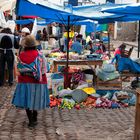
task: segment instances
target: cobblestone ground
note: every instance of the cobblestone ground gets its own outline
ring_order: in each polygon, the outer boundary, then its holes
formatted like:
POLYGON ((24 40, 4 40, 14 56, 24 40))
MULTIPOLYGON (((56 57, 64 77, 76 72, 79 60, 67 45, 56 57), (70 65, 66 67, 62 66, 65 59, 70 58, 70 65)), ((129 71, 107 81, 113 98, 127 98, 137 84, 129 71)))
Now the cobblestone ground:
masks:
POLYGON ((15 86, 11 87, 4 86, 0 88, 0 140, 133 140, 134 126, 135 107, 131 107, 123 109, 86 109, 78 110, 74 109, 70 110, 58 110, 57 108, 49 109, 44 110, 39 112, 39 119, 38 117, 39 122, 37 126, 33 129, 28 129, 27 124, 28 123, 25 112, 24 110, 19 110, 15 108, 10 104, 13 93, 15 86))

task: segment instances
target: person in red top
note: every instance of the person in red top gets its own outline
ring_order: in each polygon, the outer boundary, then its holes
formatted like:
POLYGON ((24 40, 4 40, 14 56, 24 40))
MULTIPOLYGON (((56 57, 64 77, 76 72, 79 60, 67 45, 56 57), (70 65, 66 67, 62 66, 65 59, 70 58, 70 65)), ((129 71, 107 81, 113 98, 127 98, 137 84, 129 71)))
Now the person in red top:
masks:
POLYGON ((36 46, 38 45, 35 39, 32 35, 29 35, 25 37, 24 46, 24 51, 19 54, 19 55, 18 61, 19 60, 17 67, 19 71, 18 79, 18 83, 13 97, 12 104, 20 108, 22 108, 26 109, 26 113, 29 120, 29 122, 28 126, 30 127, 34 127, 37 123, 37 118, 38 110, 44 109, 49 106, 50 101, 49 100, 49 94, 47 85, 46 68, 46 62, 44 56, 37 51, 36 46))
POLYGON ((122 44, 115 50, 114 55, 115 57, 118 53, 118 55, 121 55, 121 51, 125 49, 126 47, 126 45, 124 44, 122 44))
POLYGON ((118 59, 118 56, 121 56, 122 51, 125 50, 126 46, 125 44, 121 44, 115 51, 114 54, 114 58, 113 58, 111 63, 114 63, 115 60, 117 63, 118 59))

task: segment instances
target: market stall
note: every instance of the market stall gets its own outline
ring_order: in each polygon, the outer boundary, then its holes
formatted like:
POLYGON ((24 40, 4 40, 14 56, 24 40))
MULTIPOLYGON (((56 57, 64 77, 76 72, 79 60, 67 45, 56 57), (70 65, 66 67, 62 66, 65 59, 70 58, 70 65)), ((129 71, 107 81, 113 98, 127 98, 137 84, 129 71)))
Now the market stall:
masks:
MULTIPOLYGON (((108 4, 100 5, 83 6, 85 7, 80 6, 71 8, 66 6, 65 8, 60 6, 48 5, 48 3, 33 2, 32 0, 28 1, 29 0, 20 0, 17 4, 17 14, 20 16, 27 15, 31 16, 32 15, 41 17, 45 19, 50 19, 54 21, 58 21, 64 24, 67 30, 67 51, 65 55, 65 60, 60 56, 55 58, 47 56, 47 62, 50 62, 54 67, 53 72, 57 72, 57 65, 66 65, 66 70, 67 74, 66 83, 69 77, 68 73, 69 65, 98 65, 103 67, 98 70, 96 74, 99 74, 101 81, 103 82, 99 84, 103 86, 109 82, 112 83, 109 90, 105 90, 100 91, 96 89, 93 85, 89 84, 89 81, 85 78, 83 73, 80 71, 76 71, 71 75, 71 79, 75 88, 71 89, 67 88, 63 89, 65 87, 61 85, 59 87, 58 81, 65 82, 64 78, 57 73, 53 73, 50 80, 53 80, 52 85, 53 92, 55 89, 55 93, 50 96, 51 102, 50 106, 53 107, 67 108, 70 109, 74 107, 78 109, 83 107, 110 108, 115 108, 126 107, 130 105, 135 105, 135 95, 130 91, 124 91, 116 90, 111 90, 111 86, 114 86, 111 80, 115 80, 112 78, 119 78, 119 73, 116 73, 116 69, 110 67, 110 72, 108 71, 108 67, 105 71, 103 63, 107 63, 103 60, 103 56, 98 60, 90 59, 86 60, 79 60, 79 54, 77 58, 73 59, 70 58, 69 45, 70 36, 69 35, 70 27, 71 23, 81 20, 89 19, 98 21, 100 23, 108 23, 110 22, 127 20, 131 18, 130 16, 123 14, 115 14, 101 13, 101 9, 107 7, 115 7, 119 5, 108 4), (23 6, 26 6, 26 8, 23 12, 23 6), (107 73, 110 77, 106 77, 107 73)), ((91 57, 92 55, 87 54, 91 57)), ((133 17, 135 19, 136 19, 136 17, 133 17)))

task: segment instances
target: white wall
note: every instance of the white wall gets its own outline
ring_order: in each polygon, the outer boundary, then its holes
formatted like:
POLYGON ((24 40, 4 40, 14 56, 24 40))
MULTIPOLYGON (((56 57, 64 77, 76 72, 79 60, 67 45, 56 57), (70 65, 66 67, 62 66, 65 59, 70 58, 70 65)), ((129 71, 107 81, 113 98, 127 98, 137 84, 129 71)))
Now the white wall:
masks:
POLYGON ((92 2, 96 2, 94 3, 98 4, 101 3, 99 4, 106 3, 106 0, 92 0, 92 2))
MULTIPOLYGON (((115 3, 121 4, 122 3, 134 3, 138 1, 136 0, 115 0, 115 3)), ((106 3, 106 0, 92 0, 92 2, 96 2, 94 3, 98 4, 101 3, 99 4, 106 3)), ((62 2, 67 1, 69 0, 52 0, 52 3, 54 1, 61 1, 62 2)), ((83 0, 79 0, 77 1, 81 1, 83 0)), ((51 0, 50 0, 50 1, 51 1, 51 0)), ((140 1, 140 0, 139 0, 139 1, 140 1)))
POLYGON ((63 5, 64 0, 48 0, 49 2, 54 3, 59 5, 63 5))
MULTIPOLYGON (((134 3, 138 0, 115 0, 115 3, 121 4, 122 3, 134 3)), ((100 3, 106 3, 106 0, 91 0, 97 4, 100 3)), ((139 0, 139 1, 140 1, 140 0, 139 0)))
POLYGON ((134 3, 138 1, 136 0, 115 0, 115 3, 121 4, 124 3, 122 4, 127 3, 134 3))

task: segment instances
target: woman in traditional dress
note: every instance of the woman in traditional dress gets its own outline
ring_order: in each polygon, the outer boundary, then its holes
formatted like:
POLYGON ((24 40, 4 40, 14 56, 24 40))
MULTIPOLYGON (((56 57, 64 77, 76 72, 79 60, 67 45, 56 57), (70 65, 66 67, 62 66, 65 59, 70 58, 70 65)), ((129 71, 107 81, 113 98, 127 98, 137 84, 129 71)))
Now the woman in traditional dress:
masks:
POLYGON ((29 35, 25 37, 23 48, 24 46, 24 51, 19 54, 18 63, 17 68, 19 72, 18 79, 18 83, 13 97, 12 104, 20 108, 24 108, 26 111, 27 116, 29 120, 29 122, 28 126, 30 127, 34 127, 37 123, 37 118, 38 110, 44 109, 47 107, 49 107, 49 94, 47 85, 46 68, 46 62, 44 57, 41 53, 37 51, 36 46, 38 45, 34 37, 35 36, 29 35))

